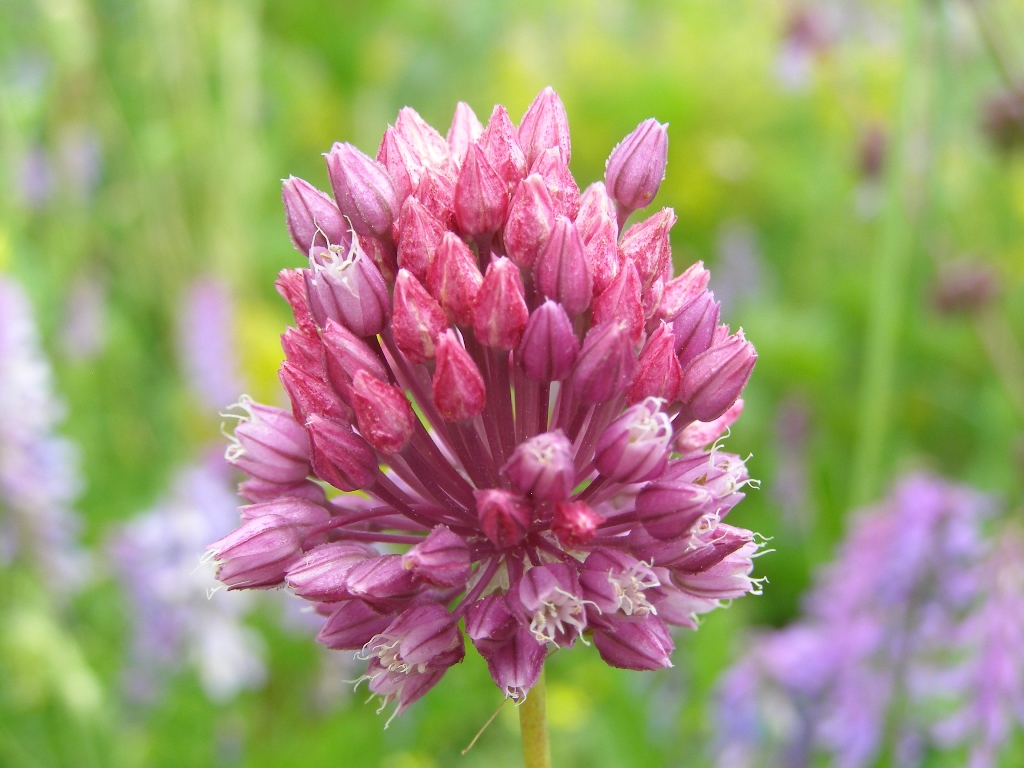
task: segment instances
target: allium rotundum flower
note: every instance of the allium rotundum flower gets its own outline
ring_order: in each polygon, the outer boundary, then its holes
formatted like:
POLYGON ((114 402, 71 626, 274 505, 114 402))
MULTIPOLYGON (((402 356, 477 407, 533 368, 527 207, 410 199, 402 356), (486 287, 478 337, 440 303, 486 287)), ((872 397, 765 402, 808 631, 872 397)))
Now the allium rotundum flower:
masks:
POLYGON ((721 522, 749 480, 742 459, 713 448, 757 358, 745 336, 722 325, 701 264, 674 278, 668 234, 677 217, 667 208, 621 232, 619 218, 651 201, 665 173, 665 126, 647 120, 608 159, 608 178, 581 192, 569 170, 570 144, 565 108, 550 88, 535 99, 517 128, 499 105, 484 128, 466 104, 460 104, 446 139, 406 107, 386 133, 375 161, 349 144, 335 144, 326 158, 335 201, 295 178, 284 182, 288 230, 310 267, 282 272, 276 286, 294 310, 296 325, 281 337, 287 359, 280 372, 292 412, 247 402, 227 458, 246 474, 242 527, 212 545, 220 579, 234 589, 286 585, 328 616, 318 639, 332 648, 360 652, 370 690, 402 711, 431 688, 466 652, 460 621, 504 695, 519 700, 537 682, 547 650, 590 636, 606 663, 633 670, 671 666, 671 626, 696 627, 696 616, 757 588, 751 576, 754 534, 721 522), (345 492, 325 499, 325 485, 345 492))
POLYGON ((823 753, 838 768, 861 768, 877 764, 881 753, 888 751, 893 765, 919 765, 924 754, 967 745, 971 768, 995 767, 1015 725, 1024 725, 1024 658, 1019 651, 1024 638, 1024 549, 1019 531, 1006 529, 993 545, 983 534, 993 507, 991 500, 974 490, 922 474, 901 479, 889 499, 858 517, 835 561, 822 571, 806 603, 806 616, 791 626, 759 636, 748 655, 727 672, 719 688, 719 766, 812 766, 823 753))

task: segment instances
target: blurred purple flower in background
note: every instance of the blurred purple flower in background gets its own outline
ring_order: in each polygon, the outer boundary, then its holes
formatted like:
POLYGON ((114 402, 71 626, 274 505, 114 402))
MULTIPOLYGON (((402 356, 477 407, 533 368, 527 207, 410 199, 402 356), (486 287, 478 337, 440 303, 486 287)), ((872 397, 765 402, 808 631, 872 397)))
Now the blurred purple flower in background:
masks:
POLYGON ((17 193, 23 205, 32 210, 37 211, 45 205, 53 194, 56 182, 54 169, 49 156, 43 146, 34 146, 24 152, 18 161, 16 175, 17 193))
POLYGON ((861 768, 874 764, 883 749, 898 755, 899 765, 913 765, 929 744, 969 744, 974 768, 992 767, 1014 721, 1024 722, 1021 698, 1024 659, 1019 651, 1024 628, 1024 557, 1018 532, 1000 537, 992 547, 982 532, 993 511, 991 499, 975 491, 922 474, 901 479, 888 500, 857 518, 834 563, 824 568, 807 600, 804 619, 786 628, 763 634, 751 644, 752 652, 726 673, 720 685, 718 765, 727 768, 770 765, 809 766, 815 754, 828 753, 838 768, 861 768))
POLYGON ((0 558, 8 561, 17 556, 30 563, 46 584, 58 593, 72 591, 84 583, 91 570, 87 554, 77 544, 80 521, 71 507, 81 491, 78 450, 71 442, 55 434, 54 430, 64 417, 64 405, 55 397, 50 366, 44 355, 28 298, 19 285, 9 278, 0 277, 0 558))
POLYGON ((65 354, 72 359, 82 361, 93 359, 101 353, 107 341, 107 299, 105 285, 98 277, 86 275, 79 275, 72 284, 66 303, 64 321, 62 325, 62 344, 65 354))
POLYGON ((202 404, 211 411, 218 412, 238 399, 243 387, 239 371, 234 323, 235 313, 229 289, 224 283, 209 277, 196 279, 189 287, 182 300, 178 333, 183 372, 188 383, 202 404))

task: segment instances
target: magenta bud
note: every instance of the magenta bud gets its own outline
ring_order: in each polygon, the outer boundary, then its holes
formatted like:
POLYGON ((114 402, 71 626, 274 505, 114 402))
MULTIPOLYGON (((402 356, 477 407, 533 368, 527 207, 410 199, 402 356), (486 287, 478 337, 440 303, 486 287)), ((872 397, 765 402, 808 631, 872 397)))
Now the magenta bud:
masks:
POLYGON ((352 400, 351 393, 353 377, 360 371, 365 371, 381 381, 387 380, 387 370, 379 357, 365 341, 341 325, 329 320, 322 335, 328 381, 343 400, 351 405, 352 400))
POLYGON ((505 182, 510 192, 526 175, 527 169, 526 160, 519 142, 516 128, 511 121, 505 108, 497 104, 493 110, 487 127, 480 139, 479 143, 489 164, 505 182))
POLYGON ((524 538, 532 523, 532 508, 525 499, 509 491, 498 489, 475 490, 476 510, 483 532, 492 543, 500 549, 505 549, 516 544, 524 538))
POLYGON ((454 223, 454 206, 455 184, 454 179, 440 172, 432 170, 427 170, 415 192, 415 196, 428 212, 446 228, 450 228, 454 223))
POLYGON ((436 363, 432 386, 433 402, 444 419, 448 421, 460 421, 472 418, 482 412, 486 402, 486 387, 482 376, 474 361, 459 341, 452 330, 448 329, 438 337, 436 353, 436 363))
POLYGON ((218 565, 216 578, 231 589, 260 588, 276 586, 282 583, 287 568, 302 553, 301 542, 302 537, 298 527, 283 518, 273 514, 266 514, 246 521, 236 530, 206 547, 213 554, 218 565))
POLYGON ((394 619, 394 614, 378 612, 360 600, 348 600, 334 610, 321 627, 316 637, 317 641, 334 650, 343 650, 354 651, 362 649, 372 638, 386 629, 394 619))
POLYGON ((682 376, 682 369, 674 351, 675 339, 670 326, 662 322, 654 332, 650 335, 639 356, 637 370, 627 392, 627 403, 634 404, 648 397, 660 398, 668 402, 674 401, 677 397, 682 376))
POLYGON ((549 237, 554 226, 554 206, 543 179, 538 174, 532 174, 517 186, 513 195, 503 235, 505 247, 509 257, 519 268, 532 269, 544 244, 549 237))
POLYGON ((720 304, 714 300, 714 294, 708 291, 703 291, 695 296, 681 308, 672 322, 672 330, 675 340, 675 350, 681 366, 685 367, 695 357, 710 347, 720 316, 720 304))
POLYGON ((232 441, 225 454, 225 459, 250 477, 278 484, 296 483, 304 480, 310 471, 309 462, 310 445, 305 431, 291 413, 274 407, 258 404, 244 396, 238 404, 247 414, 236 426, 232 441))
POLYGON ((391 239, 391 228, 400 209, 393 181, 384 166, 369 157, 350 144, 335 143, 330 152, 325 155, 333 193, 339 209, 350 221, 356 233, 387 240, 391 239))
POLYGON ((354 415, 351 408, 342 400, 331 386, 321 378, 298 368, 286 361, 279 370, 279 377, 291 401, 293 415, 299 423, 305 425, 310 417, 314 415, 346 423, 350 423, 354 415))
POLYGON ((664 321, 671 322, 688 302, 706 289, 710 279, 710 272, 705 268, 702 260, 692 265, 680 275, 670 280, 666 283, 658 315, 664 321))
POLYGON ((637 361, 629 336, 624 326, 617 322, 607 322, 589 329, 572 373, 572 385, 575 393, 583 402, 590 403, 606 402, 622 393, 631 381, 636 369, 637 361))
POLYGON ((634 265, 628 260, 624 267, 605 289, 594 299, 592 307, 592 323, 597 324, 617 320, 623 323, 632 344, 636 344, 644 333, 645 321, 640 287, 640 280, 634 265))
MULTIPOLYGON (((575 221, 582 240, 586 244, 594 237, 599 227, 609 220, 615 227, 616 213, 615 201, 608 195, 605 184, 599 181, 591 184, 581 195, 580 208, 575 221)), ((616 226, 615 236, 617 240, 618 231, 616 226)))
POLYGON ((464 539, 443 525, 439 525, 420 543, 415 545, 402 556, 403 567, 410 571, 421 581, 437 587, 464 587, 471 573, 471 561, 470 550, 464 539))
POLYGON ((637 516, 647 532, 656 539, 666 541, 676 539, 690 532, 703 516, 714 511, 713 497, 706 489, 689 482, 677 481, 655 481, 645 486, 636 499, 637 516))
POLYGON ((497 231, 503 224, 507 215, 509 200, 507 184, 487 160, 478 143, 470 146, 459 172, 455 186, 454 199, 455 220, 462 232, 473 237, 497 231))
POLYGON ((427 285, 430 292, 456 323, 463 326, 472 324, 472 309, 483 279, 471 249, 454 233, 446 231, 428 272, 427 285))
POLYGON ((575 471, 572 446, 565 433, 560 429, 552 432, 546 432, 527 439, 518 445, 512 455, 502 468, 501 473, 508 478, 515 490, 524 495, 530 495, 535 501, 552 502, 564 501, 571 496, 575 483, 575 471))
POLYGON ((317 337, 317 327, 309 303, 305 280, 306 270, 286 270, 281 270, 275 283, 275 289, 290 305, 297 325, 302 332, 312 337, 317 337))
POLYGON ((740 398, 721 416, 710 422, 695 421, 686 426, 679 435, 676 444, 676 450, 683 455, 693 454, 714 443, 721 437, 738 418, 743 411, 744 401, 740 398))
POLYGON ((402 565, 402 556, 397 554, 388 554, 363 560, 353 565, 346 575, 346 587, 350 594, 373 605, 376 602, 386 606, 389 600, 413 596, 417 591, 419 586, 413 574, 402 565))
POLYGON ((407 141, 415 156, 423 166, 445 173, 451 173, 453 169, 448 144, 438 131, 428 124, 413 108, 407 106, 400 109, 395 124, 395 131, 407 141))
POLYGON ((340 490, 348 492, 362 489, 370 485, 379 471, 376 456, 365 440, 354 433, 347 425, 311 414, 306 423, 312 446, 312 466, 317 476, 340 490))
POLYGON ((573 330, 572 323, 561 304, 548 299, 531 314, 515 356, 522 366, 528 379, 543 382, 560 381, 568 377, 571 372, 579 351, 579 343, 573 330))
POLYGON ((629 408, 603 431, 597 442, 595 456, 595 465, 601 474, 617 482, 634 483, 649 480, 659 476, 665 468, 673 431, 670 417, 659 409, 663 401, 657 398, 650 397, 629 408))
POLYGON ((458 102, 455 111, 452 122, 447 134, 447 141, 451 155, 456 165, 461 166, 470 145, 476 141, 483 134, 483 127, 471 107, 466 102, 458 102))
POLYGON ((648 206, 657 193, 665 175, 668 145, 667 126, 652 118, 643 122, 614 148, 606 163, 605 179, 608 191, 622 209, 620 216, 622 221, 633 211, 648 206))
POLYGON ((394 306, 392 320, 392 330, 396 344, 409 359, 416 363, 422 363, 435 357, 437 336, 448 326, 448 317, 442 308, 411 273, 404 269, 399 271, 394 290, 394 306))
POLYGON ((624 234, 620 244, 623 254, 627 260, 632 259, 635 264, 642 283, 642 290, 646 292, 656 279, 663 276, 671 261, 671 251, 669 237, 669 232, 677 219, 672 209, 666 208, 645 220, 632 225, 624 234))
POLYGON ((573 501, 555 504, 552 529, 561 544, 566 548, 573 549, 583 546, 595 536, 598 528, 605 518, 592 509, 589 505, 581 501, 573 501))
POLYGON ((504 350, 512 350, 518 345, 529 318, 529 311, 525 303, 523 285, 519 270, 507 257, 500 257, 489 264, 472 309, 472 320, 475 336, 484 346, 504 350))
POLYGON ((604 292, 624 267, 625 260, 618 243, 618 231, 614 219, 603 218, 597 223, 594 231, 590 238, 584 240, 584 250, 587 262, 593 276, 595 292, 604 292))
POLYGON ((310 601, 325 602, 335 602, 351 598, 347 585, 347 577, 355 565, 379 555, 368 546, 347 542, 334 542, 320 545, 307 551, 289 567, 285 579, 289 587, 299 596, 310 601))
POLYGON ((556 92, 549 85, 534 99, 521 120, 518 132, 520 145, 522 146, 528 167, 532 165, 537 157, 550 148, 556 148, 564 163, 568 164, 571 158, 571 148, 568 121, 565 108, 556 92))
POLYGON ((658 313, 664 291, 665 283, 664 277, 657 277, 642 295, 642 309, 645 320, 650 320, 655 317, 658 313))
POLYGON ((602 618, 609 619, 614 614, 620 613, 626 616, 644 616, 656 612, 649 599, 647 591, 659 586, 660 582, 651 567, 625 552, 601 547, 595 549, 587 556, 579 577, 583 595, 602 618))
POLYGON ((394 243, 390 240, 386 242, 379 239, 360 234, 357 238, 367 258, 380 273, 386 283, 393 283, 397 269, 397 253, 394 243))
POLYGON ((550 195, 555 213, 573 220, 577 217, 580 206, 580 192, 577 184, 569 169, 568 165, 560 156, 557 150, 552 148, 540 155, 530 168, 530 173, 540 175, 550 195))
POLYGON ((387 171, 392 180, 396 194, 396 201, 399 206, 415 191, 424 172, 423 165, 406 139, 399 134, 395 128, 389 126, 386 130, 379 148, 376 159, 387 171))
POLYGON ((512 637, 519 627, 519 621, 510 609, 505 594, 493 594, 469 604, 466 611, 465 626, 466 632, 481 653, 486 653, 512 637))
POLYGON ((429 602, 415 604, 403 612, 383 631, 368 642, 363 649, 362 658, 376 657, 380 664, 392 672, 407 673, 421 672, 431 669, 443 669, 461 661, 464 656, 464 645, 457 619, 441 604, 429 602))
POLYGON ((510 607, 518 614, 523 624, 527 625, 536 641, 544 644, 552 642, 562 646, 571 646, 576 638, 587 626, 585 607, 576 571, 563 563, 538 566, 527 570, 509 592, 510 607))
POLYGON ((360 434, 370 446, 385 454, 399 453, 408 442, 414 430, 416 417, 403 390, 382 381, 362 369, 356 373, 353 379, 351 404, 355 412, 356 422, 360 434))
POLYGON ((351 241, 349 227, 332 198, 300 178, 291 176, 283 182, 282 197, 285 209, 287 227, 294 246, 305 256, 314 244, 319 244, 324 246, 339 245, 347 249, 351 241))
POLYGON ((735 528, 724 523, 720 523, 711 530, 695 539, 685 551, 671 562, 665 563, 679 576, 694 575, 709 571, 730 557, 734 558, 733 562, 756 550, 757 546, 753 539, 753 533, 748 530, 735 528))
POLYGON ((722 415, 739 397, 748 380, 757 358, 753 345, 747 341, 741 330, 695 357, 684 371, 680 387, 679 399, 687 405, 694 418, 700 421, 712 421, 722 415))
POLYGON ((296 527, 300 536, 300 545, 303 538, 312 534, 314 530, 329 520, 329 514, 325 507, 321 504, 300 498, 286 497, 262 503, 258 503, 240 507, 239 512, 240 519, 244 522, 268 515, 274 515, 280 518, 288 524, 296 527))
POLYGON ((295 483, 285 484, 279 484, 253 478, 238 484, 238 495, 251 503, 260 503, 278 500, 285 497, 300 498, 321 505, 326 504, 326 496, 324 490, 319 484, 307 479, 295 483))
POLYGON ((657 616, 648 615, 639 621, 623 620, 612 620, 608 628, 601 627, 595 630, 593 640, 601 658, 612 667, 640 671, 655 670, 672 666, 671 655, 674 649, 674 644, 666 626, 657 616))
POLYGON ((534 274, 537 287, 542 295, 560 303, 571 318, 579 315, 590 306, 593 293, 593 284, 583 247, 574 224, 563 216, 557 216, 551 234, 542 248, 534 266, 534 274))
POLYGON ((397 267, 409 270, 421 283, 426 281, 429 268, 445 234, 445 230, 439 221, 413 196, 406 200, 401 209, 397 256, 397 267))
POLYGON ((281 337, 281 344, 286 360, 296 367, 322 379, 326 374, 324 348, 319 336, 312 336, 292 327, 287 327, 285 333, 281 337))
POLYGON ((389 311, 389 299, 387 286, 379 270, 365 254, 358 242, 354 241, 351 248, 344 257, 335 249, 331 249, 331 257, 324 265, 311 259, 309 271, 305 274, 308 298, 313 315, 320 327, 324 327, 329 318, 344 325, 358 336, 372 336, 378 334, 385 327, 389 311))
POLYGON ((505 697, 517 701, 523 700, 539 679, 546 655, 546 648, 534 638, 529 629, 515 623, 513 633, 503 640, 490 642, 474 640, 474 644, 486 661, 490 675, 505 697))

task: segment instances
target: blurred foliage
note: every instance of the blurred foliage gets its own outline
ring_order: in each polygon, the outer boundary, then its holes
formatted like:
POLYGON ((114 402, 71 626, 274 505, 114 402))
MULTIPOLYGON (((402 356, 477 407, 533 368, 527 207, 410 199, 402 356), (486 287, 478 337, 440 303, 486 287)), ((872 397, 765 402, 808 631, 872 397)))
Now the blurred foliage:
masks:
MULTIPOLYGON (((745 327, 761 356, 729 445, 765 483, 736 510, 737 523, 771 536, 774 552, 758 561, 766 593, 709 616, 699 632, 679 638, 675 669, 652 675, 609 670, 589 647, 555 655, 547 675, 556 766, 705 766, 709 694, 720 671, 743 650, 746 626, 791 619, 813 566, 825 560, 843 530, 851 499, 868 329, 879 290, 877 263, 886 226, 898 228, 907 270, 897 283, 891 396, 874 473, 881 479, 920 465, 999 493, 1014 507, 1022 501, 1024 390, 1024 163, 993 150, 981 132, 981 101, 1001 87, 1000 74, 965 0, 921 0, 921 46, 910 56, 904 44, 904 2, 839 0, 819 5, 837 21, 830 39, 812 47, 798 83, 779 76, 785 33, 798 7, 782 0, 539 2, 396 0, 265 2, 248 0, 4 0, 0 34, 0 268, 23 281, 32 295, 70 413, 65 432, 83 447, 87 489, 81 505, 88 543, 102 548, 112 526, 153 501, 175 468, 217 432, 197 415, 177 363, 174 330, 180 292, 195 275, 210 273, 228 281, 238 297, 237 338, 252 394, 276 400, 277 337, 289 318, 271 285, 278 269, 300 264, 283 225, 277 180, 293 173, 327 187, 321 154, 336 140, 350 140, 371 154, 398 108, 409 103, 444 132, 456 101, 467 100, 482 117, 499 101, 516 117, 545 84, 561 92, 573 127, 573 170, 582 187, 602 175, 604 158, 619 139, 650 114, 670 124, 670 166, 658 200, 680 216, 672 238, 677 270, 702 257, 709 263, 727 322, 745 327), (975 312, 939 314, 932 300, 939 265, 968 257, 997 274, 998 296, 975 312), (69 291, 82 278, 103 286, 106 340, 100 355, 80 360, 66 348, 69 291), (74 140, 92 136, 98 147, 96 178, 82 178, 74 140), (48 179, 25 178, 32 153, 43 153, 48 179), (881 171, 864 157, 881 136, 881 171)), ((0 574, 0 764, 14 766, 346 765, 415 768, 519 765, 517 725, 509 705, 466 757, 457 755, 501 701, 477 655, 388 729, 359 696, 325 697, 321 651, 305 635, 284 633, 270 603, 259 619, 271 652, 267 687, 223 706, 209 703, 192 674, 179 674, 149 709, 121 704, 120 657, 129 623, 120 591, 105 577, 69 605, 51 606, 36 586, 0 574)), ((1020 29, 1021 0, 980 0, 997 30, 1020 29)), ((1024 72, 1024 51, 1003 48, 1015 73, 1024 72)))

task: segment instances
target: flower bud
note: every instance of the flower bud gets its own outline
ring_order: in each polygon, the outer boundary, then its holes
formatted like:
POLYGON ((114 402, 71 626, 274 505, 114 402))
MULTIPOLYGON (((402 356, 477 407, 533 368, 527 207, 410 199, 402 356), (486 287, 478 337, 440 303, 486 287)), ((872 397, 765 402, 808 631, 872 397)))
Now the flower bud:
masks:
POLYGON ((500 641, 474 640, 474 644, 485 659, 492 679, 506 697, 521 702, 539 679, 546 655, 546 648, 535 639, 529 629, 514 622, 514 630, 510 636, 500 641))
POLYGON ((394 290, 394 308, 392 320, 392 330, 396 344, 409 359, 416 363, 422 363, 434 357, 437 336, 449 325, 446 313, 411 273, 404 269, 399 271, 394 290))
POLYGON ((504 243, 509 257, 519 268, 532 269, 544 244, 549 237, 554 226, 554 206, 543 180, 538 174, 532 174, 517 186, 513 195, 504 232, 504 243))
POLYGON ((282 197, 285 209, 287 227, 294 246, 305 256, 314 244, 319 244, 324 246, 339 245, 347 249, 352 241, 348 226, 333 200, 327 195, 300 178, 291 176, 283 182, 282 197))
POLYGON ((674 401, 677 397, 682 375, 682 369, 674 351, 675 339, 670 326, 662 322, 648 339, 639 357, 637 369, 627 393, 627 403, 634 404, 648 397, 660 398, 668 402, 674 401))
POLYGON ((306 270, 286 270, 281 270, 275 283, 275 289, 288 303, 292 309, 296 324, 302 332, 312 337, 317 337, 317 327, 309 303, 305 280, 306 270))
POLYGON ((623 268, 625 260, 618 244, 618 229, 614 219, 602 218, 596 225, 591 237, 585 241, 584 251, 587 262, 593 276, 595 292, 603 292, 613 281, 623 268))
POLYGON ((307 293, 313 315, 319 326, 323 327, 329 318, 344 325, 358 336, 374 336, 385 327, 390 303, 386 284, 380 272, 367 256, 358 243, 354 241, 347 255, 342 257, 332 248, 330 261, 322 265, 311 259, 310 269, 306 274, 307 293))
POLYGON ((575 473, 572 445, 562 430, 539 434, 520 443, 501 470, 502 474, 508 478, 515 490, 524 495, 530 495, 536 501, 555 502, 564 501, 571 496, 575 483, 575 473))
POLYGON ((238 404, 247 414, 235 428, 232 442, 225 454, 225 459, 249 476, 274 483, 285 484, 302 481, 309 473, 309 441, 304 429, 289 412, 277 408, 256 403, 245 397, 238 404))
POLYGON ((680 434, 676 442, 676 450, 683 455, 693 454, 714 443, 721 437, 738 418, 743 411, 744 401, 740 398, 721 416, 710 422, 695 421, 686 426, 680 434))
POLYGON ((524 538, 532 523, 532 509, 525 499, 509 491, 498 489, 475 490, 476 510, 483 532, 492 543, 500 549, 505 549, 516 544, 524 538))
POLYGON ((542 248, 533 269, 537 287, 543 296, 553 299, 561 304, 570 317, 578 315, 590 307, 593 291, 593 283, 584 253, 584 248, 573 223, 563 216, 557 216, 551 234, 542 248))
POLYGON ((549 299, 538 307, 529 318, 516 354, 517 360, 530 380, 543 382, 560 381, 568 377, 577 358, 579 347, 571 322, 562 305, 549 299))
POLYGON ((497 104, 493 110, 487 128, 483 133, 479 142, 485 157, 498 176, 504 180, 510 193, 526 175, 527 171, 526 161, 519 142, 516 128, 512 123, 505 108, 497 104))
POLYGON ((358 337, 342 325, 329 320, 322 335, 328 381, 345 402, 352 404, 352 379, 358 372, 364 371, 383 382, 388 378, 387 371, 380 358, 363 339, 358 337))
POLYGON ((472 323, 472 309, 483 279, 471 249, 454 233, 446 232, 428 271, 427 286, 430 292, 455 322, 463 327, 472 323))
POLYGON ((380 273, 385 283, 393 283, 397 270, 397 254, 395 246, 392 241, 385 242, 379 239, 359 234, 358 240, 368 260, 380 273))
POLYGON ((660 276, 655 279, 651 285, 642 295, 642 310, 645 320, 649 320, 655 317, 658 313, 664 291, 665 283, 665 278, 660 276))
POLYGON ((386 129, 376 159, 387 171, 392 180, 396 195, 396 203, 400 206, 414 192, 420 181, 424 172, 423 165, 406 139, 399 134, 393 126, 386 129))
POLYGON ((428 124, 413 108, 406 106, 399 110, 395 125, 396 132, 407 142, 422 165, 444 173, 451 173, 453 169, 448 144, 438 131, 428 124))
POLYGON ((744 550, 749 550, 752 546, 756 548, 752 531, 733 527, 724 523, 720 523, 703 536, 696 537, 683 552, 671 561, 666 563, 677 575, 696 574, 709 570, 729 557, 744 550))
POLYGON ((720 304, 714 300, 714 294, 708 291, 702 291, 683 306, 672 322, 672 330, 675 341, 675 350, 681 366, 685 367, 695 357, 709 348, 720 317, 720 304))
POLYGON ((617 668, 644 671, 672 667, 671 656, 674 649, 674 644, 666 626, 657 616, 649 615, 640 621, 618 620, 610 622, 610 627, 595 629, 593 640, 601 658, 609 665, 617 668))
POLYGON ((425 282, 431 262, 442 241, 445 231, 440 222, 414 197, 409 197, 402 206, 400 220, 397 259, 397 267, 409 270, 420 282, 425 282))
POLYGON ((714 511, 713 498, 704 487, 683 481, 657 481, 647 484, 636 497, 636 507, 638 518, 650 535, 660 540, 671 540, 679 538, 690 532, 703 516, 714 511))
POLYGON ((392 672, 445 668, 459 662, 464 656, 464 646, 457 619, 442 605, 430 601, 413 605, 402 613, 382 632, 367 643, 363 650, 363 659, 375 656, 392 672))
POLYGON ((500 257, 489 264, 472 309, 472 321, 476 338, 486 346, 503 350, 513 350, 519 343, 529 318, 529 311, 524 300, 522 279, 518 268, 506 257, 500 257))
POLYGON ((657 193, 665 174, 668 144, 667 127, 652 118, 643 122, 616 146, 606 162, 605 177, 608 191, 621 208, 620 218, 624 222, 630 212, 648 206, 657 193))
POLYGON ((568 164, 571 158, 571 148, 568 121, 564 106, 556 92, 549 85, 534 99, 521 120, 519 128, 519 141, 525 154, 527 165, 531 166, 537 157, 549 148, 556 148, 564 163, 568 164))
POLYGON ((402 565, 422 581, 437 587, 464 587, 471 573, 471 561, 469 548, 464 539, 453 532, 445 526, 439 525, 420 543, 414 546, 402 556, 402 565))
POLYGON ((347 425, 311 414, 306 423, 312 446, 312 466, 317 476, 340 490, 348 492, 362 489, 370 485, 379 471, 375 454, 365 440, 354 433, 347 425))
POLYGON ((658 314, 659 318, 667 322, 671 322, 688 302, 706 289, 710 279, 710 272, 704 268, 703 261, 698 261, 677 277, 667 281, 658 314))
POLYGON ((595 453, 595 465, 601 474, 617 482, 628 483, 642 482, 658 476, 664 471, 671 439, 673 434, 671 420, 660 408, 662 402, 657 398, 649 397, 628 409, 604 430, 598 440, 595 453))
POLYGON ((394 619, 394 614, 378 612, 360 600, 348 600, 333 611, 321 627, 316 637, 317 641, 334 650, 343 650, 354 651, 362 649, 373 637, 385 630, 394 619))
POLYGON ((447 141, 453 161, 460 167, 464 160, 469 147, 473 143, 480 137, 483 131, 483 127, 471 107, 466 102, 458 102, 455 111, 452 122, 447 134, 447 141))
POLYGON ((680 388, 679 399, 687 405, 694 418, 701 421, 711 421, 722 415, 736 401, 746 384, 757 358, 753 345, 747 341, 741 330, 695 357, 684 371, 680 388))
POLYGON ((514 612, 518 613, 522 622, 528 625, 533 636, 540 643, 552 642, 562 646, 571 646, 576 638, 588 625, 583 599, 576 572, 564 563, 557 563, 538 566, 527 570, 509 592, 509 603, 514 612))
MULTIPOLYGON (((598 181, 591 184, 581 195, 580 208, 575 221, 582 240, 587 244, 596 233, 598 227, 608 220, 615 226, 616 212, 615 201, 611 199, 603 182, 598 181)), ((616 226, 616 240, 618 231, 616 226)))
POLYGON ((493 594, 469 604, 467 609, 465 622, 466 632, 482 654, 486 654, 514 636, 519 628, 519 622, 509 607, 506 596, 501 594, 493 594))
POLYGON ((465 160, 461 166, 455 186, 454 199, 455 220, 462 232, 472 236, 477 236, 497 231, 504 223, 508 209, 509 199, 507 184, 489 164, 479 144, 472 144, 469 149, 465 160))
POLYGON ((632 225, 624 234, 620 244, 623 254, 627 260, 632 259, 636 265, 642 284, 642 290, 646 292, 655 280, 663 275, 671 261, 671 251, 669 239, 669 232, 677 220, 672 208, 666 208, 645 220, 632 225))
POLYGON ((234 531, 210 545, 207 549, 212 552, 218 565, 216 577, 230 589, 261 588, 276 586, 282 583, 286 569, 302 553, 300 532, 297 527, 277 515, 267 514, 247 521, 234 531))
POLYGON ((334 542, 320 545, 309 550, 289 567, 285 579, 288 585, 297 595, 310 601, 327 602, 335 602, 352 598, 347 586, 347 578, 354 566, 369 559, 377 557, 377 553, 370 547, 350 542, 334 542))
POLYGON ((345 577, 348 592, 372 605, 376 604, 381 607, 389 605, 388 601, 398 598, 410 597, 416 593, 419 587, 413 574, 402 565, 402 556, 397 554, 389 554, 363 560, 353 565, 345 577))
POLYGON ((289 497, 285 497, 266 502, 253 504, 239 507, 238 512, 243 523, 261 517, 269 515, 275 515, 288 524, 295 526, 299 533, 301 545, 302 539, 312 534, 314 530, 329 520, 329 513, 323 505, 306 499, 289 497))
POLYGON ((650 566, 623 552, 602 547, 595 549, 587 556, 579 577, 584 596, 602 618, 608 619, 614 614, 629 616, 643 616, 657 612, 649 601, 647 591, 660 586, 659 580, 650 566))
POLYGON ((538 175, 542 178, 552 200, 554 210, 556 214, 562 215, 574 221, 580 209, 580 191, 569 169, 568 165, 560 156, 557 150, 552 148, 540 155, 530 168, 530 173, 538 175))
POLYGON ((436 352, 436 364, 432 387, 433 402, 444 419, 448 421, 460 421, 472 418, 482 412, 486 401, 486 389, 481 373, 452 330, 448 329, 438 336, 436 352))
POLYGON ((407 444, 414 430, 416 417, 403 390, 382 381, 362 369, 356 373, 353 380, 351 401, 360 435, 375 449, 385 454, 398 453, 407 444))
MULTIPOLYGON (((319 336, 315 335, 309 335, 293 327, 288 327, 281 337, 281 344, 286 360, 296 367, 305 371, 310 374, 319 378, 326 376, 324 346, 319 336)), ((338 325, 330 321, 329 325, 338 325)))
POLYGON ((351 222, 357 234, 390 240, 391 228, 399 209, 398 200, 392 179, 384 167, 348 143, 335 143, 330 152, 325 155, 332 189, 340 210, 351 222))
POLYGON ((574 549, 584 545, 592 539, 596 534, 598 527, 606 519, 581 500, 555 504, 552 529, 563 547, 574 549))
POLYGON ((291 401, 293 414, 299 423, 305 425, 310 417, 314 415, 346 423, 351 422, 354 414, 349 406, 339 398, 333 388, 322 379, 294 366, 286 360, 279 369, 279 377, 291 401))
POLYGON ((444 228, 450 228, 454 223, 454 207, 455 183, 453 179, 440 172, 427 169, 415 192, 415 197, 433 217, 439 221, 444 228))
POLYGON ((623 325, 617 322, 607 322, 589 329, 572 373, 572 384, 575 394, 585 403, 607 402, 624 391, 631 380, 636 369, 637 361, 628 334, 623 325))
POLYGON ((592 307, 592 323, 597 324, 617 320, 623 323, 631 343, 636 344, 643 334, 645 324, 643 306, 641 301, 640 280, 634 265, 629 260, 605 289, 594 299, 592 307))
POLYGON ((278 500, 285 497, 305 499, 319 505, 326 505, 326 496, 322 486, 308 479, 288 484, 279 484, 253 478, 238 484, 238 496, 252 503, 260 503, 278 500))

